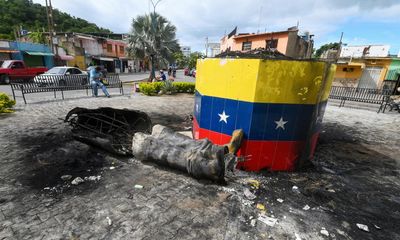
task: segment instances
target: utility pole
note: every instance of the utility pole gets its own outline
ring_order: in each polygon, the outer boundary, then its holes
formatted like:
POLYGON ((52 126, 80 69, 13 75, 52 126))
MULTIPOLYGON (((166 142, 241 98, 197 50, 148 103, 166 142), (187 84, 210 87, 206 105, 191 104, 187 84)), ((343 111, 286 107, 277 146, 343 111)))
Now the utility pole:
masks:
POLYGON ((262 12, 263 7, 261 5, 260 9, 258 22, 257 35, 260 31, 260 24, 261 20, 262 12))
POLYGON ((342 46, 343 32, 341 32, 341 36, 340 38, 339 45, 336 56, 335 62, 337 63, 340 57, 341 50, 342 46))
POLYGON ((53 31, 52 18, 52 14, 51 14, 48 2, 48 0, 45 1, 46 5, 46 12, 48 24, 49 37, 49 41, 52 52, 54 53, 53 36, 53 31))
POLYGON ((208 37, 206 37, 205 40, 205 50, 206 48, 205 54, 207 58, 208 56, 208 37))

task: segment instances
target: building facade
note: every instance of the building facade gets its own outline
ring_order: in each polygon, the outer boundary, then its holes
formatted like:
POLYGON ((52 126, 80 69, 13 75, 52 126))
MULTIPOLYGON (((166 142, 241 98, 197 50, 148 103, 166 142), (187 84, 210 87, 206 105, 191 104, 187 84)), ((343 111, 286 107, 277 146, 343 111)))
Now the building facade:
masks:
POLYGON ((36 67, 43 66, 49 68, 53 67, 54 63, 53 59, 54 55, 51 50, 47 45, 41 44, 30 43, 26 42, 10 41, 0 40, 0 61, 9 60, 23 60, 27 66, 32 67, 36 67))
POLYGON ((114 72, 119 73, 128 71, 129 62, 132 66, 133 60, 127 56, 127 42, 123 40, 121 34, 121 40, 112 39, 102 36, 97 36, 80 33, 57 33, 56 37, 58 45, 58 49, 62 48, 57 53, 61 60, 65 60, 65 64, 62 62, 56 62, 60 65, 77 66, 82 69, 86 69, 90 65, 100 65, 107 69, 108 72, 114 72))
POLYGON ((189 56, 191 53, 191 47, 189 46, 181 46, 181 49, 182 53, 185 57, 189 57, 189 56))
POLYGON ((298 29, 296 26, 285 31, 254 34, 242 33, 236 34, 230 34, 223 37, 220 42, 220 48, 221 52, 230 51, 240 51, 244 52, 256 49, 274 49, 287 56, 295 58, 310 58, 312 54, 313 48, 313 42, 312 37, 314 36, 309 34, 301 35, 303 36, 298 35, 298 29))
POLYGON ((398 60, 390 56, 389 53, 390 46, 386 45, 363 45, 361 46, 345 46, 341 48, 333 84, 335 86, 341 86, 363 88, 370 88, 375 89, 382 88, 385 80, 390 80, 394 81, 398 78, 400 67, 398 64, 398 60))

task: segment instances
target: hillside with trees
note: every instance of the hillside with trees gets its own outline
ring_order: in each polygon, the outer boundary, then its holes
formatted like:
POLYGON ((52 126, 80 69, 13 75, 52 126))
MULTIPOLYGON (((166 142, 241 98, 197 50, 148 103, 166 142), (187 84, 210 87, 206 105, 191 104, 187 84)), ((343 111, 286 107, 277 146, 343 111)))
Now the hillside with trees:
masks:
MULTIPOLYGON (((30 0, 0 0, 0 39, 7 39, 11 40, 15 39, 14 30, 20 28, 33 32, 47 31, 48 27, 47 22, 46 7, 39 4, 34 3, 30 0)), ((83 19, 74 17, 57 9, 53 9, 53 17, 55 25, 54 29, 58 32, 71 32, 94 33, 102 32, 103 33, 111 33, 111 31, 100 27, 83 19)))

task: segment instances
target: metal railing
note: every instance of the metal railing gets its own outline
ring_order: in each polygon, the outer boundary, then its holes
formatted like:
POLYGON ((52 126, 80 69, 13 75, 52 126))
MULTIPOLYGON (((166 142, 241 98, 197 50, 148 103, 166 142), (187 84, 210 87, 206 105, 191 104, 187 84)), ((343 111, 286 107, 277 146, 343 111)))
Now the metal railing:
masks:
MULTIPOLYGON (((78 74, 76 75, 44 75, 36 76, 32 81, 26 82, 14 81, 10 83, 14 100, 16 99, 15 91, 21 91, 24 102, 26 104, 25 94, 45 92, 54 92, 54 97, 56 98, 57 92, 61 92, 62 98, 64 100, 64 91, 81 90, 86 90, 87 96, 92 88, 88 75, 84 74, 78 74)), ((119 88, 122 95, 123 93, 123 89, 122 82, 119 78, 119 74, 107 74, 106 79, 107 84, 107 88, 119 88)))
POLYGON ((336 86, 332 86, 330 92, 329 99, 335 99, 340 100, 339 108, 345 105, 346 101, 351 101, 367 103, 374 104, 379 104, 380 106, 378 112, 380 112, 385 104, 388 100, 390 96, 393 91, 392 89, 382 89, 362 88, 348 87, 336 86))

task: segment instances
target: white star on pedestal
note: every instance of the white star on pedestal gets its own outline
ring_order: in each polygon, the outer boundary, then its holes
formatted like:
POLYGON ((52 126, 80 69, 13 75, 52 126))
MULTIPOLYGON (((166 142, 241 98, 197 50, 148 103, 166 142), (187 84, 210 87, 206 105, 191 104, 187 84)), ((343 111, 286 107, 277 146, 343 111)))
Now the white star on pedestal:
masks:
POLYGON ((275 121, 276 125, 277 123, 276 129, 281 128, 284 130, 285 130, 285 126, 284 125, 289 121, 284 121, 282 117, 281 117, 279 121, 275 121))
POLYGON ((219 122, 224 121, 226 123, 227 123, 227 119, 229 116, 230 115, 226 115, 224 110, 222 113, 223 114, 218 114, 220 118, 219 122))

